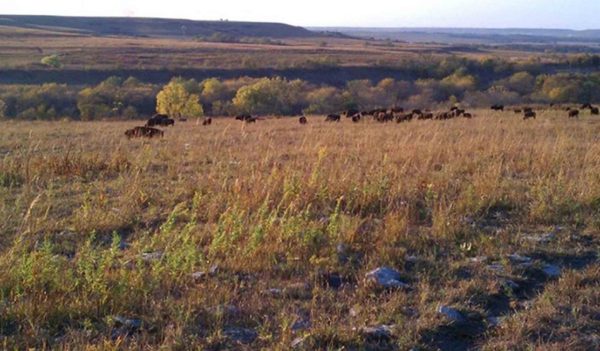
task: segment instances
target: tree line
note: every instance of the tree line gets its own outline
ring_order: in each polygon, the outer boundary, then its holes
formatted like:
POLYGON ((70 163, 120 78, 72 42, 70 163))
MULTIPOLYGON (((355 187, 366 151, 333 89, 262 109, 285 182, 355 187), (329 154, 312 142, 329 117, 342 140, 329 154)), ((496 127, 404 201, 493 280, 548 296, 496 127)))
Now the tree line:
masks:
POLYGON ((575 73, 537 74, 526 71, 515 72, 504 78, 488 81, 483 77, 470 73, 466 67, 458 67, 441 79, 432 78, 412 80, 399 80, 388 78, 375 82, 368 80, 351 80, 341 87, 310 83, 301 79, 291 80, 279 77, 223 79, 212 78, 199 81, 192 79, 174 78, 165 86, 145 83, 135 78, 110 77, 96 86, 79 87, 53 83, 38 85, 0 85, 0 117, 7 119, 20 119, 24 120, 69 118, 82 120, 113 119, 132 119, 146 117, 157 112, 184 117, 217 116, 244 113, 263 115, 323 114, 354 108, 363 110, 398 105, 410 108, 442 108, 458 103, 471 108, 488 106, 494 104, 551 103, 569 103, 600 102, 600 73, 581 74, 575 73))

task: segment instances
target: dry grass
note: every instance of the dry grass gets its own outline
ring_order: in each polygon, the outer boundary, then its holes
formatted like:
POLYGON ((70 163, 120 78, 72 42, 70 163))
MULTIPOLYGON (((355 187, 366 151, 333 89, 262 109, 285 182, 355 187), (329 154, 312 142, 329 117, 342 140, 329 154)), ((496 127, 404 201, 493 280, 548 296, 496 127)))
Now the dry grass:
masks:
POLYGON ((558 57, 537 52, 519 52, 483 47, 474 52, 443 44, 426 44, 396 43, 385 45, 361 39, 317 38, 283 39, 284 45, 274 45, 239 43, 220 43, 202 42, 192 38, 182 39, 162 38, 110 37, 93 37, 82 35, 60 34, 49 31, 17 30, 0 26, 0 68, 29 70, 43 68, 39 61, 44 57, 53 54, 58 54, 64 69, 88 70, 133 69, 151 70, 162 69, 247 69, 270 68, 284 69, 295 68, 312 68, 319 65, 372 67, 372 66, 397 67, 405 60, 410 59, 450 57, 454 56, 475 59, 483 59, 492 57, 501 58, 516 62, 528 62, 535 59, 548 63, 555 62, 558 57))
POLYGON ((599 272, 597 262, 600 227, 600 120, 587 117, 575 121, 546 111, 535 121, 523 121, 514 116, 479 111, 474 120, 428 121, 403 124, 351 123, 325 124, 320 117, 310 117, 308 126, 300 127, 295 119, 272 119, 249 126, 229 119, 216 119, 209 128, 188 122, 166 130, 164 140, 128 141, 122 133, 133 123, 101 122, 3 123, 0 134, 0 344, 3 348, 116 349, 289 349, 292 339, 304 335, 306 349, 467 349, 592 349, 599 346, 599 272), (364 273, 380 265, 395 267, 412 288, 406 291, 376 291, 363 283, 364 273), (384 323, 396 325, 392 340, 377 343, 362 338, 354 328, 384 323), (228 339, 222 330, 229 326, 250 327, 259 333, 258 339, 245 347, 228 339), (452 305, 468 317, 466 323, 452 324, 435 312, 439 304, 452 305), (322 285, 321 274, 338 272, 347 283, 339 291, 322 285), (142 326, 128 332, 115 326, 115 316, 141 319, 142 326), (561 266, 561 277, 551 280, 541 273, 544 263, 561 266), (506 258, 514 253, 531 257, 534 263, 526 268, 506 258), (311 328, 294 332, 291 326, 301 316, 310 318, 311 328), (198 281, 192 278, 192 272, 206 271, 216 263, 219 271, 198 281), (283 288, 282 297, 264 294, 270 288, 283 288), (497 328, 486 317, 507 316, 497 328), (509 278, 521 286, 510 290, 501 283, 509 278), (158 259, 143 259, 143 253, 163 253, 158 259), (535 241, 536 235, 553 232, 549 240, 535 241), (487 263, 473 263, 469 258, 487 256, 487 263), (337 251, 339 243, 347 246, 342 255, 337 251))

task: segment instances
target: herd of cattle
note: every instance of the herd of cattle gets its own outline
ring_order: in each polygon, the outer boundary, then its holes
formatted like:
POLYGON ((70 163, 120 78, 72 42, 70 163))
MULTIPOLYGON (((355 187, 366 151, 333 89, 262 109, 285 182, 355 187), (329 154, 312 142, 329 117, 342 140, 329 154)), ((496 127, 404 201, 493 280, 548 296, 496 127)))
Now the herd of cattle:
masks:
MULTIPOLYGON (((600 115, 600 109, 588 103, 581 105, 580 109, 569 107, 564 107, 564 111, 566 111, 569 118, 578 118, 580 114, 583 110, 589 109, 591 115, 600 115)), ((536 118, 536 112, 530 107, 525 107, 521 108, 513 108, 514 113, 519 114, 523 113, 523 119, 536 118)), ((490 108, 495 111, 505 111, 504 105, 494 105, 490 108)), ((550 104, 550 107, 554 109, 561 108, 553 104, 550 104)))
MULTIPOLYGON (((343 116, 355 123, 357 123, 366 118, 370 118, 374 121, 382 123, 391 122, 401 123, 410 121, 414 119, 419 120, 446 120, 460 117, 469 119, 474 117, 473 114, 454 106, 447 111, 438 112, 434 113, 428 110, 415 109, 407 111, 400 107, 385 108, 366 111, 360 111, 355 109, 351 109, 340 114, 330 114, 326 116, 325 122, 340 122, 343 116)), ((164 132, 156 127, 165 127, 174 126, 175 120, 163 114, 157 114, 148 120, 146 125, 127 130, 125 134, 129 139, 134 138, 147 138, 160 137, 164 136, 164 132)), ((549 106, 554 109, 564 109, 567 113, 569 118, 578 118, 583 110, 589 109, 591 115, 600 115, 599 108, 588 103, 581 106, 579 109, 570 107, 559 107, 552 104, 549 106)), ((522 114, 524 121, 531 118, 535 119, 537 114, 532 107, 512 108, 512 111, 516 114, 522 114)), ((235 119, 246 123, 256 123, 260 118, 247 114, 243 114, 235 117, 235 119)), ((491 110, 499 112, 503 112, 509 110, 503 105, 498 104, 491 106, 491 110)), ((305 125, 309 122, 305 116, 300 116, 298 120, 300 124, 305 125)), ((205 118, 201 125, 208 126, 212 124, 212 118, 205 118)), ((180 117, 179 121, 187 121, 180 117)))

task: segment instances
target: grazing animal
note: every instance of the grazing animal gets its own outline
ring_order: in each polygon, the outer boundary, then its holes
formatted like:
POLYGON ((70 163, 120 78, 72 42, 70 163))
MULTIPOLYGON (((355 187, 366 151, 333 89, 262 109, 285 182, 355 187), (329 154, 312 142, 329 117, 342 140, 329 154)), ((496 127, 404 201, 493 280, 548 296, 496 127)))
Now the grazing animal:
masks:
POLYGON ((325 122, 340 122, 341 116, 336 114, 329 114, 326 118, 325 122))
POLYGON ((575 109, 571 110, 570 110, 568 114, 569 118, 575 118, 579 117, 579 110, 575 109))
POLYGON ((202 123, 203 126, 206 126, 211 125, 212 121, 212 118, 205 118, 202 123))
POLYGON ((497 105, 492 105, 491 108, 492 110, 497 111, 504 111, 504 105, 496 104, 497 105))
POLYGON ((392 107, 390 110, 391 113, 402 113, 404 112, 404 108, 400 107, 392 107))
POLYGON ((299 123, 303 125, 308 123, 307 118, 305 116, 301 116, 300 118, 299 116, 299 123))
POLYGON ((359 114, 361 112, 355 109, 350 109, 344 113, 347 118, 350 118, 354 116, 359 114))
POLYGON ((246 121, 253 118, 250 114, 243 114, 236 116, 235 119, 238 120, 242 121, 246 121))
POLYGON ((187 122, 187 118, 180 117, 179 119, 178 117, 178 121, 181 122, 187 122))
POLYGON ((162 126, 166 127, 167 126, 174 126, 175 122, 174 119, 169 118, 167 115, 161 114, 156 114, 151 118, 147 121, 146 125, 147 127, 162 126))
POLYGON ((469 118, 469 119, 473 117, 471 113, 463 113, 463 117, 465 118, 469 118))
POLYGON ((252 117, 245 119, 245 122, 249 124, 250 123, 256 123, 257 119, 253 117, 252 117))
POLYGON ((356 123, 360 122, 361 118, 361 116, 360 115, 356 115, 351 117, 352 121, 352 122, 356 123))
POLYGON ((599 108, 597 107, 592 107, 590 110, 591 114, 594 115, 599 115, 600 113, 599 108))
POLYGON ((523 112, 521 109, 514 109, 514 113, 517 114, 519 114, 523 112))
POLYGON ((590 103, 586 103, 582 105, 581 108, 582 110, 587 108, 592 109, 593 107, 590 103))
POLYGON ((162 137, 164 136, 164 132, 158 129, 150 127, 144 126, 139 126, 132 129, 126 130, 125 135, 126 135, 128 139, 135 138, 139 138, 146 137, 144 138, 162 137))
POLYGON ((536 119, 536 113, 532 111, 528 111, 524 113, 524 115, 523 119, 526 120, 531 118, 536 119))

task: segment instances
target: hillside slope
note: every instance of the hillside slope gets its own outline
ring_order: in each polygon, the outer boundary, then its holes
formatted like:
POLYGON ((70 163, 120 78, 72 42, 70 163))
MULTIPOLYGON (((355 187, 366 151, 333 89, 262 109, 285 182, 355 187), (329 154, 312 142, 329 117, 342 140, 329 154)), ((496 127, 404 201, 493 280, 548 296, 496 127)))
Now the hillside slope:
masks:
POLYGON ((0 25, 22 28, 47 29, 57 32, 65 32, 104 36, 113 35, 155 37, 178 37, 209 36, 215 33, 222 33, 237 37, 301 38, 318 36, 319 34, 300 27, 277 23, 242 22, 224 21, 198 21, 174 19, 143 18, 107 17, 77 17, 43 16, 0 15, 0 25))

